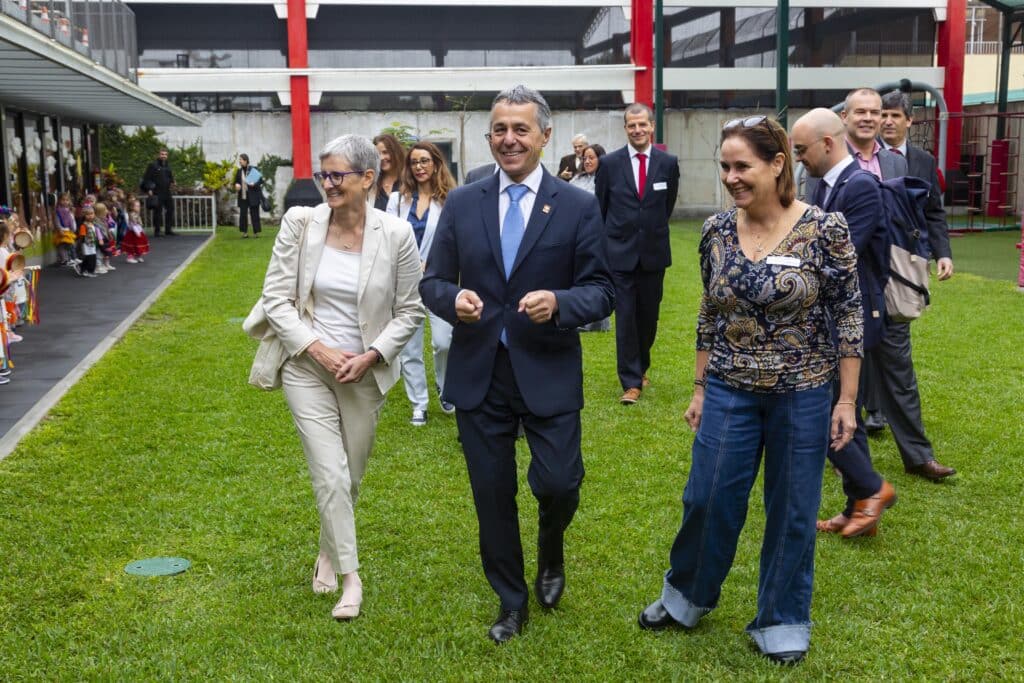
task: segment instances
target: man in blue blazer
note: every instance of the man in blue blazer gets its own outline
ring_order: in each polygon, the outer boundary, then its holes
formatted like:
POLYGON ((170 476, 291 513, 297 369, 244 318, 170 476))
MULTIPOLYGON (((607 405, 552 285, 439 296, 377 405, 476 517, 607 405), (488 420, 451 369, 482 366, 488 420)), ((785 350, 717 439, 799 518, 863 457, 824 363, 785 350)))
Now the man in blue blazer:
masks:
POLYGON ((625 405, 635 404, 649 381, 650 353, 655 341, 665 270, 672 264, 668 223, 677 199, 680 173, 677 157, 655 148, 652 143, 655 128, 653 113, 647 105, 635 102, 626 108, 624 116, 628 145, 603 156, 595 178, 595 193, 600 204, 606 233, 608 258, 615 286, 617 371, 624 392, 619 401, 625 405))
POLYGON ((540 165, 540 156, 551 135, 551 114, 543 95, 521 85, 499 93, 492 104, 488 140, 500 170, 490 178, 455 189, 446 198, 420 288, 426 306, 454 326, 443 400, 453 403, 478 517, 480 549, 485 576, 500 599, 500 610, 488 636, 499 644, 519 634, 527 618, 528 595, 516 504, 517 478, 515 447, 517 425, 523 425, 532 456, 527 478, 538 503, 538 571, 534 589, 540 605, 553 609, 565 588, 563 536, 576 511, 584 470, 581 452, 582 354, 577 327, 610 315, 614 293, 607 267, 599 207, 593 196, 552 176, 540 165))
MULTIPOLYGON (((846 144, 846 129, 837 115, 827 109, 813 109, 794 123, 791 135, 795 158, 803 163, 810 176, 820 179, 810 185, 807 201, 829 212, 841 212, 846 219, 858 258, 857 265, 864 315, 864 345, 865 353, 879 344, 884 332, 885 318, 884 283, 881 278, 888 240, 879 218, 879 207, 882 197, 878 182, 853 159, 846 144)), ((829 458, 842 475, 844 490, 848 499, 846 508, 841 514, 818 523, 819 531, 840 533, 847 538, 875 533, 881 514, 896 502, 895 489, 873 469, 866 432, 861 416, 863 394, 858 392, 857 427, 853 440, 840 452, 830 451, 829 458)))

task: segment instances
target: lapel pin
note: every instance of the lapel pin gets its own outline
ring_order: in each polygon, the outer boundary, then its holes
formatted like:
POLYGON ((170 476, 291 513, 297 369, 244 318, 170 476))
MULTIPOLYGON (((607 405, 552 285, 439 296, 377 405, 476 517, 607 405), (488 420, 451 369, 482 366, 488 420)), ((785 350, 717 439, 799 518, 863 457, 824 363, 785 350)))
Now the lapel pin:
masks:
POLYGON ((542 213, 546 214, 550 213, 551 208, 550 205, 545 204, 542 208, 542 213))

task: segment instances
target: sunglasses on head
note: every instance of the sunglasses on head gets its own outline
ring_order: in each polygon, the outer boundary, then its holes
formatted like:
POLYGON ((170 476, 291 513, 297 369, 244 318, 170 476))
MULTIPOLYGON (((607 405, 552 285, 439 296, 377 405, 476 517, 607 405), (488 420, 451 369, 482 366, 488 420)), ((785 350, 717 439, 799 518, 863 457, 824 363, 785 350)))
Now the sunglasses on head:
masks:
POLYGON ((732 119, 723 125, 722 130, 728 130, 740 126, 744 128, 753 128, 766 122, 769 117, 763 115, 732 119))

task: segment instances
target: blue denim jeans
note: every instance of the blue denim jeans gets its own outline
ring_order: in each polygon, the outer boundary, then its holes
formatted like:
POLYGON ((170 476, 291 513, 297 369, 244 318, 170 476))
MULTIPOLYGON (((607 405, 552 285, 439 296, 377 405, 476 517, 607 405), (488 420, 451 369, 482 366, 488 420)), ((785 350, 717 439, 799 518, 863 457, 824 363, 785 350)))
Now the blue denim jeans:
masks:
POLYGON ((809 644, 816 515, 820 504, 823 467, 829 444, 831 388, 828 384, 811 390, 774 394, 734 389, 715 377, 708 377, 702 419, 693 445, 691 470, 683 496, 684 512, 682 524, 672 548, 662 596, 664 607, 679 622, 689 627, 717 605, 722 585, 734 560, 738 538, 746 518, 749 496, 764 454, 764 499, 766 522, 761 554, 757 616, 746 628, 762 652, 806 651, 809 644))

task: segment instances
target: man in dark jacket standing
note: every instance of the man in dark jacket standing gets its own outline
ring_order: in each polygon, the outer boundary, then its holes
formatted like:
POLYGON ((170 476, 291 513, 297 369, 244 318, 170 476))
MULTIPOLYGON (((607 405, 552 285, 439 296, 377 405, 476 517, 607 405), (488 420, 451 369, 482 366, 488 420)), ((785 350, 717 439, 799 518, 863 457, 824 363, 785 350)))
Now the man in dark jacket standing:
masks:
POLYGON ((145 201, 146 206, 151 212, 154 231, 154 237, 160 237, 162 227, 168 236, 173 236, 174 208, 172 189, 174 185, 173 173, 168 163, 168 153, 166 149, 161 149, 156 159, 148 165, 140 184, 140 189, 148 195, 145 201))
POLYGON ((615 317, 618 374, 624 393, 619 400, 624 405, 635 404, 649 381, 650 352, 655 340, 665 269, 672 264, 668 222, 676 203, 680 174, 677 157, 662 151, 652 144, 655 127, 653 113, 647 105, 635 102, 627 107, 624 114, 627 145, 602 157, 595 179, 595 191, 604 221, 608 261, 615 285, 615 317))

